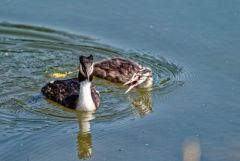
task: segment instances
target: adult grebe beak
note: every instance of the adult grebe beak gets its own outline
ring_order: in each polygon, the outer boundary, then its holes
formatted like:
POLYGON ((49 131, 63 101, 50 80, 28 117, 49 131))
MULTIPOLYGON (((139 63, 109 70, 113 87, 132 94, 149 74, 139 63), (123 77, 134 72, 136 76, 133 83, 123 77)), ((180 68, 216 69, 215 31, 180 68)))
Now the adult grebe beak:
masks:
POLYGON ((92 73, 91 69, 87 69, 86 72, 86 76, 88 81, 90 81, 90 77, 92 73))

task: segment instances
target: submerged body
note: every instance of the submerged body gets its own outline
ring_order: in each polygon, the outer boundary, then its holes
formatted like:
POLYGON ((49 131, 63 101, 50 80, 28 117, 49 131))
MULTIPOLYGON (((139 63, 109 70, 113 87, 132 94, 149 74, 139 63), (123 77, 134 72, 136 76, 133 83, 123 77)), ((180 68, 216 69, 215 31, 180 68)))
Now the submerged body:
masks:
POLYGON ((126 93, 135 87, 142 88, 148 88, 152 86, 152 80, 153 82, 152 76, 152 72, 150 68, 144 67, 143 67, 137 63, 126 59, 120 58, 112 58, 110 59, 106 59, 102 61, 94 63, 94 70, 93 75, 100 78, 108 80, 112 82, 121 83, 125 85, 130 85, 130 86, 126 92, 126 93))
POLYGON ((58 80, 47 83, 41 90, 44 95, 49 99, 54 101, 66 107, 79 110, 82 111, 93 111, 97 109, 99 107, 100 103, 100 97, 98 92, 95 87, 91 84, 92 78, 93 67, 92 56, 86 57, 81 56, 83 57, 80 57, 80 67, 79 74, 78 78, 63 80, 58 80))

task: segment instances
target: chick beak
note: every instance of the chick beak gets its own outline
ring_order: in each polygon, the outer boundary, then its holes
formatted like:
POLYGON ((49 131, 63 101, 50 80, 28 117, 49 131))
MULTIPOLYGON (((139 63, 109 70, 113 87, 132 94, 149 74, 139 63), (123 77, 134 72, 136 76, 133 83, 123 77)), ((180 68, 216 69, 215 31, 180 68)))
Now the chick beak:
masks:
POLYGON ((137 81, 138 77, 137 78, 137 73, 134 73, 130 80, 125 83, 124 84, 124 85, 128 85, 134 83, 132 82, 137 81))
POLYGON ((129 88, 125 91, 125 95, 126 94, 137 85, 134 84, 136 84, 139 78, 137 75, 137 73, 134 73, 131 79, 125 83, 123 84, 126 85, 130 85, 129 88))
POLYGON ((124 94, 126 94, 135 87, 136 87, 141 84, 146 80, 144 77, 137 77, 125 83, 124 85, 127 84, 125 85, 130 84, 131 84, 127 90, 126 90, 124 94))

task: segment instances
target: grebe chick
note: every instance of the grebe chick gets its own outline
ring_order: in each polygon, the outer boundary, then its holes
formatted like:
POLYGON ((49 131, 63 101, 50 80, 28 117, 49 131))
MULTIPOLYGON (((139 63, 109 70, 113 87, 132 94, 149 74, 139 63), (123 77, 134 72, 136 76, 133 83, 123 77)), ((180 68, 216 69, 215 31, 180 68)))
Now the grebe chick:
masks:
POLYGON ((113 58, 109 59, 106 59, 102 61, 94 63, 94 70, 93 75, 100 78, 108 80, 114 82, 121 83, 125 85, 129 85, 129 87, 126 91, 125 94, 135 87, 140 88, 148 88, 152 86, 152 81, 153 81, 152 77, 152 73, 151 69, 147 67, 143 67, 137 63, 134 62, 126 59, 120 58, 113 58))
POLYGON ((82 111, 94 111, 98 108, 100 104, 100 100, 99 93, 91 83, 93 76, 94 65, 93 64, 93 56, 91 55, 87 57, 81 55, 79 59, 80 63, 78 78, 72 79, 62 80, 58 80, 47 83, 41 90, 43 94, 44 95, 49 99, 59 103, 60 104, 69 108, 76 109, 82 111))

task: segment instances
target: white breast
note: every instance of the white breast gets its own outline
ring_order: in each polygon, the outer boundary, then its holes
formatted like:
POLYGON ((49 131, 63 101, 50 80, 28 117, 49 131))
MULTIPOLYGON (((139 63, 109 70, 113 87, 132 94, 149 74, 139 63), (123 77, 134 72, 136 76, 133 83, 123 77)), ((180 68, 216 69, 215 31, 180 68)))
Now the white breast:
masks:
POLYGON ((92 98, 91 91, 91 82, 88 81, 88 80, 84 80, 86 81, 80 82, 80 88, 78 101, 76 109, 82 111, 92 111, 96 110, 96 107, 92 98))

